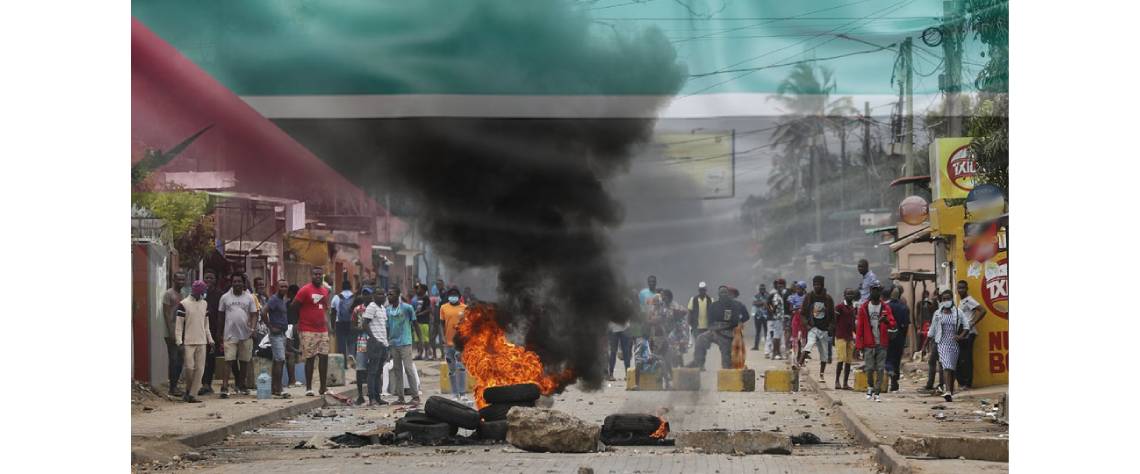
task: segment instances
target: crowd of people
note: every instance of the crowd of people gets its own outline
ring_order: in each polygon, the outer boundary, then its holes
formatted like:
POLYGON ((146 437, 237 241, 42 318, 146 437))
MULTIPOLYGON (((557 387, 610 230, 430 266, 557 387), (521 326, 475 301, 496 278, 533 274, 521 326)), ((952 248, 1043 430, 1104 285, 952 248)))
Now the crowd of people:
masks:
MULTIPOLYGON (((663 388, 669 388, 673 368, 683 366, 704 369, 707 351, 715 343, 721 352, 721 368, 732 368, 732 345, 735 338, 743 338, 742 325, 752 318, 756 332, 751 349, 759 352, 763 340, 764 357, 777 360, 787 359, 804 375, 810 376, 810 360, 818 361, 818 381, 824 384, 828 364, 835 361, 834 388, 851 391, 851 367, 859 360, 867 379, 866 399, 880 403, 882 391, 897 391, 907 338, 912 322, 910 306, 902 298, 902 286, 893 285, 888 292, 864 259, 855 265, 860 275, 858 288, 845 288, 837 304, 826 288, 824 276, 813 276, 810 289, 806 281, 796 281, 790 290, 784 278, 775 278, 772 290, 760 283, 749 310, 739 301, 740 291, 728 285, 718 286, 716 298, 709 295, 706 282, 698 282, 696 292, 684 306, 675 301, 673 291, 659 287, 656 276, 648 276, 646 287, 637 292, 638 314, 625 324, 610 323, 608 330, 609 346, 608 380, 615 380, 614 371, 619 352, 626 370, 634 368, 634 390, 640 386, 642 375, 648 373, 660 378, 663 388), (690 348, 694 352, 687 366, 682 358, 690 348)), ((947 402, 952 401, 956 382, 964 389, 971 387, 973 367, 972 352, 978 322, 988 313, 969 293, 965 280, 956 284, 956 297, 948 288, 937 294, 936 302, 926 290, 915 306, 919 351, 928 355, 928 380, 923 390, 940 393, 947 402)))
POLYGON ((442 279, 430 285, 417 282, 409 295, 397 287, 383 289, 368 281, 355 290, 344 280, 336 294, 320 267, 311 269, 310 281, 301 287, 279 279, 268 296, 263 278, 255 277, 251 288, 245 274, 235 273, 220 281, 215 271, 207 270, 187 288, 185 274, 175 274, 163 300, 169 373, 169 394, 189 403, 201 402, 199 397, 213 394, 217 357, 221 357, 229 370, 222 371, 219 398, 251 394, 253 357, 271 360, 271 397, 290 398, 284 387, 305 385, 306 396, 323 395, 327 390, 330 349, 345 356, 346 368, 356 369, 357 404, 387 405, 381 394, 386 391, 397 398, 391 403, 417 406, 420 402, 419 376, 414 360, 447 360, 453 394, 457 400, 466 401, 466 373, 453 340, 460 320, 475 297, 470 288, 447 287, 442 279), (304 381, 297 380, 296 364, 304 364, 304 381), (330 346, 330 335, 335 336, 335 347, 330 346), (312 390, 315 379, 319 390, 312 390))

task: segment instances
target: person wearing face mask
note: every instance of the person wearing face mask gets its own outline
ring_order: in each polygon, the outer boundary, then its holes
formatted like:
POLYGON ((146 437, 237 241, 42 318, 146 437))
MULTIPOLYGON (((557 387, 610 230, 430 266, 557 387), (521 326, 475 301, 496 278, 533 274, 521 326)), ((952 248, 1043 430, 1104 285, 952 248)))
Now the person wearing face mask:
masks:
POLYGON ((175 311, 175 340, 183 351, 183 373, 188 386, 183 395, 183 401, 190 403, 200 403, 195 395, 201 387, 207 354, 214 343, 207 314, 207 303, 204 297, 207 291, 207 283, 201 280, 193 281, 191 295, 183 299, 178 305, 175 311))
POLYGON ((866 396, 867 400, 881 401, 880 394, 885 382, 885 360, 889 339, 888 330, 895 328, 895 322, 889 306, 882 298, 882 285, 877 279, 869 284, 870 290, 869 299, 860 306, 857 317, 856 330, 856 350, 863 352, 864 366, 864 371, 867 375, 868 388, 866 396))
POLYGON ((466 387, 467 383, 466 370, 462 362, 461 352, 456 349, 454 340, 458 331, 458 327, 466 312, 468 306, 460 302, 460 292, 456 287, 446 291, 446 302, 440 308, 440 318, 442 322, 444 331, 444 356, 448 366, 448 376, 451 387, 452 393, 456 401, 466 401, 466 387))
POLYGON ((944 290, 940 297, 940 307, 935 311, 923 350, 933 342, 936 347, 939 362, 943 371, 943 379, 948 386, 943 390, 943 397, 948 402, 952 401, 955 379, 955 370, 957 366, 959 351, 959 342, 966 338, 969 330, 969 316, 963 315, 959 309, 954 306, 953 296, 950 290, 944 290))
POLYGON ((844 300, 835 307, 835 359, 836 363, 835 384, 835 389, 851 390, 848 381, 851 368, 851 364, 854 359, 853 352, 854 347, 853 342, 855 330, 856 299, 858 298, 858 292, 848 287, 844 292, 844 300), (840 375, 842 371, 842 385, 840 385, 840 375))
POLYGON ((735 327, 749 319, 749 315, 744 305, 732 298, 728 287, 723 285, 718 288, 718 299, 708 307, 708 330, 702 333, 696 340, 693 360, 687 367, 704 369, 707 351, 713 343, 717 344, 721 354, 721 365, 723 369, 731 368, 732 348, 735 327))

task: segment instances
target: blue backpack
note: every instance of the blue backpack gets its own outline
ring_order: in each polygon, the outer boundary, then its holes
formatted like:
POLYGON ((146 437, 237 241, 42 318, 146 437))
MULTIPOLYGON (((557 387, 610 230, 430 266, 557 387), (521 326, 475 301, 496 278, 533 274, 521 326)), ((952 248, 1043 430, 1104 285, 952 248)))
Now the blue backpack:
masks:
POLYGON ((355 299, 351 296, 346 298, 342 293, 340 296, 340 300, 336 309, 337 313, 337 322, 350 322, 352 319, 352 303, 355 299))

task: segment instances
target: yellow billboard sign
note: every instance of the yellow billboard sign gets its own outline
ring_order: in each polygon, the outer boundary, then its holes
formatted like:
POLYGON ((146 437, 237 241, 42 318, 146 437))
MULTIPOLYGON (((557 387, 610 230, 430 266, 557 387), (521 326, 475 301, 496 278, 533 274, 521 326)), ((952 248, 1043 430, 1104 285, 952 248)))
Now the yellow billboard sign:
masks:
POLYGON ((662 160, 661 165, 692 180, 699 190, 701 197, 706 199, 729 198, 734 196, 734 161, 733 132, 692 133, 665 133, 655 135, 654 142, 663 150, 658 159, 662 160))
POLYGON ((934 199, 964 199, 975 186, 975 177, 977 173, 977 165, 974 155, 969 146, 973 139, 969 137, 945 138, 936 139, 930 147, 930 163, 932 188, 934 199))

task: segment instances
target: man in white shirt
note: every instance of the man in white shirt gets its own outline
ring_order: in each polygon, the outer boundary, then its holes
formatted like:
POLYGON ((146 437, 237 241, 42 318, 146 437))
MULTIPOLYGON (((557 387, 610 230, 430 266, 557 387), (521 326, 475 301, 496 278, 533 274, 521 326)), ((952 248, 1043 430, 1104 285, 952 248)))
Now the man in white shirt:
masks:
MULTIPOLYGON (((245 277, 239 273, 232 276, 231 291, 221 295, 219 302, 219 311, 224 314, 223 344, 225 361, 230 365, 231 371, 235 378, 236 393, 249 396, 250 392, 246 384, 246 371, 253 354, 253 332, 259 312, 254 298, 245 288, 245 277)), ((223 380, 220 397, 229 398, 229 373, 223 375, 223 380)))
POLYGON ((983 306, 968 293, 968 283, 964 280, 959 280, 957 284, 957 293, 959 297, 958 311, 969 321, 969 330, 965 339, 960 342, 959 358, 955 375, 961 390, 972 388, 973 374, 973 345, 977 335, 976 325, 986 316, 987 312, 983 306))
POLYGON ((368 334, 367 353, 367 380, 369 400, 369 406, 375 406, 388 404, 381 398, 382 384, 382 369, 386 361, 388 341, 387 334, 387 313, 381 305, 374 299, 367 306, 361 318, 366 323, 365 330, 368 334))

